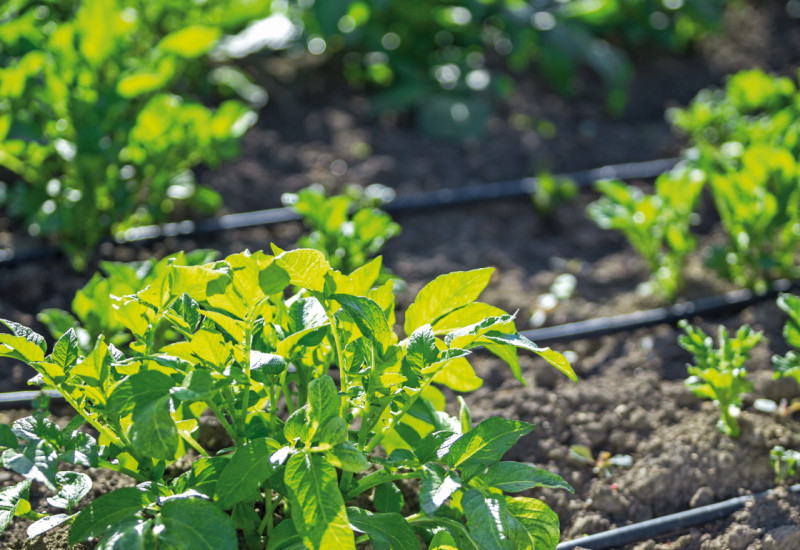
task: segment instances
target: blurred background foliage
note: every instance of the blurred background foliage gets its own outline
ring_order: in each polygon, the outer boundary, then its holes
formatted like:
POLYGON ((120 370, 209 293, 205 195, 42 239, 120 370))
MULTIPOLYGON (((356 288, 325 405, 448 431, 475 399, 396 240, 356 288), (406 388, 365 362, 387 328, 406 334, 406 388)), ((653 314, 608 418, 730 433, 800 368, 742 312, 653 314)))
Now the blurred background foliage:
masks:
POLYGON ((327 63, 339 66, 350 85, 369 92, 374 109, 412 112, 421 130, 438 138, 480 136, 496 102, 513 91, 513 73, 535 69, 556 91, 569 96, 579 92, 580 73, 593 72, 603 87, 608 110, 615 115, 624 110, 635 57, 655 51, 683 52, 697 39, 718 28, 725 9, 736 0, 81 0, 9 0, 0 5, 0 166, 0 204, 10 216, 26 224, 29 234, 47 237, 61 246, 81 270, 99 241, 127 227, 161 221, 189 210, 209 214, 221 205, 218 194, 196 184, 192 169, 199 165, 213 166, 238 154, 240 137, 256 120, 256 110, 267 102, 267 93, 237 66, 237 60, 258 51, 291 59, 306 55, 324 56, 327 63))

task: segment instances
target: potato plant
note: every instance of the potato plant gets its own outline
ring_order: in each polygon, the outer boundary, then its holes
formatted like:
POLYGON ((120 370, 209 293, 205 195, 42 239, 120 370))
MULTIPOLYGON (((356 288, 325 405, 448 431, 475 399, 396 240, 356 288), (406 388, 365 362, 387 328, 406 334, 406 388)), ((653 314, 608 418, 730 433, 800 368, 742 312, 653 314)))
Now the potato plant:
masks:
POLYGON ((470 350, 482 346, 508 363, 514 376, 523 382, 516 349, 530 350, 574 380, 574 372, 561 354, 538 346, 515 332, 514 316, 476 300, 492 274, 491 268, 442 275, 423 287, 404 313, 403 336, 395 333, 395 304, 390 282, 375 287, 381 264, 380 257, 348 275, 332 269, 322 252, 305 248, 285 252, 273 247, 274 254, 244 252, 201 266, 170 263, 147 287, 132 295, 113 297, 113 316, 130 331, 133 341, 126 353, 99 337, 90 353, 83 353, 74 329, 66 330, 49 352, 42 336, 12 321, 1 322, 11 332, 0 334, 0 355, 26 362, 39 372, 33 383, 59 391, 79 415, 63 429, 39 414, 0 428, 3 465, 26 479, 0 492, 0 524, 4 529, 16 515, 38 520, 27 531, 32 537, 60 524, 69 524, 70 543, 94 539, 102 550, 147 547, 236 549, 240 538, 248 548, 353 548, 369 541, 374 548, 417 549, 421 546, 484 549, 555 548, 559 538, 558 518, 541 500, 508 495, 539 486, 571 489, 563 479, 529 464, 501 460, 506 451, 534 427, 527 423, 493 416, 475 425, 463 400, 458 418, 444 412, 445 398, 438 386, 466 392, 482 384, 467 360, 470 350), (92 480, 59 464, 104 467, 129 476, 140 484, 110 492, 76 510, 92 480), (212 415, 229 437, 230 445, 214 453, 197 433, 203 415, 212 415), (40 484, 54 493, 47 504, 63 512, 48 514, 30 510, 30 483, 40 484), (398 484, 417 479, 420 507, 405 503, 398 484), (162 321, 183 337, 179 341, 160 346, 156 337, 162 321), (166 468, 188 454, 191 464, 182 474, 166 468))
POLYGON ((800 173, 800 107, 800 93, 792 80, 755 71, 742 71, 730 78, 724 91, 705 90, 696 97, 688 108, 669 112, 674 125, 688 134, 691 147, 684 151, 684 161, 657 181, 655 195, 646 195, 621 183, 603 183, 598 186, 605 196, 590 207, 589 214, 601 227, 618 229, 624 233, 633 247, 647 260, 664 297, 673 298, 680 289, 683 258, 695 246, 689 224, 699 192, 707 184, 726 236, 726 243, 712 248, 707 260, 720 276, 744 287, 764 292, 773 280, 798 277, 797 255, 800 250, 800 214, 795 206, 800 199, 800 187, 796 184, 800 173), (668 251, 662 257, 658 250, 668 251))
POLYGON ((695 249, 696 241, 690 229, 694 207, 705 182, 694 170, 681 169, 659 176, 656 181, 654 194, 646 194, 641 190, 617 180, 598 181, 595 188, 603 194, 602 198, 590 204, 587 210, 588 216, 603 229, 615 229, 622 232, 637 252, 646 260, 653 275, 653 282, 656 292, 666 299, 673 299, 683 286, 683 268, 687 254, 695 249))
POLYGON ((0 24, 3 65, 0 74, 0 164, 11 173, 10 185, 0 185, 0 202, 12 216, 23 221, 31 234, 50 237, 66 251, 76 268, 83 269, 99 241, 118 230, 136 224, 158 222, 181 203, 212 213, 221 202, 215 191, 197 186, 190 169, 201 163, 213 165, 238 153, 238 140, 255 120, 255 113, 239 101, 227 100, 216 109, 208 108, 188 94, 186 82, 202 73, 205 57, 221 36, 222 26, 191 19, 178 23, 170 9, 153 7, 137 10, 121 0, 84 0, 78 3, 15 2, 2 9, 11 19, 0 24), (171 25, 167 33, 158 25, 171 25))
MULTIPOLYGON (((60 339, 68 330, 73 329, 83 354, 89 353, 93 348, 97 339, 101 334, 110 344, 121 348, 130 342, 132 338, 125 325, 118 320, 114 312, 114 296, 123 296, 137 293, 158 279, 173 266, 196 266, 205 264, 217 258, 218 251, 200 249, 187 253, 179 252, 158 260, 151 259, 139 262, 100 262, 99 269, 85 286, 76 292, 71 304, 71 313, 57 308, 48 308, 38 314, 36 319, 46 326, 53 339, 60 339)), ((163 343, 177 338, 178 334, 169 328, 167 322, 162 322, 156 331, 156 341, 163 343)))
POLYGON ((763 334, 752 330, 748 325, 742 325, 732 338, 725 327, 720 326, 718 332, 719 347, 715 348, 712 338, 701 329, 691 325, 684 320, 679 323, 685 334, 679 336, 679 344, 693 355, 694 365, 687 365, 689 376, 686 381, 688 388, 698 397, 712 400, 720 412, 720 420, 717 424, 718 430, 735 439, 741 434, 737 418, 741 410, 742 394, 752 391, 752 384, 747 378, 747 373, 744 364, 749 358, 751 349, 762 339, 763 334))

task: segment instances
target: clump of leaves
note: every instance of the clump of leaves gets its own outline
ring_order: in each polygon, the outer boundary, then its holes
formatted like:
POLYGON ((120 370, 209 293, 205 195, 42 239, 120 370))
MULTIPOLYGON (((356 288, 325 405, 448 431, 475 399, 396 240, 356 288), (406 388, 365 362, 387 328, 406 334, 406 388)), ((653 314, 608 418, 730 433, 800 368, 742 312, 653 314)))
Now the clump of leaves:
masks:
POLYGON ((515 332, 514 316, 476 300, 490 279, 492 268, 444 274, 422 288, 404 314, 404 336, 394 333, 395 304, 390 282, 375 287, 381 264, 379 257, 348 275, 333 269, 321 252, 309 248, 272 254, 244 252, 201 266, 169 264, 147 287, 131 295, 113 297, 113 316, 130 331, 133 341, 125 353, 99 337, 90 353, 82 352, 75 329, 67 330, 48 353, 44 339, 26 326, 2 320, 11 333, 0 334, 0 355, 26 362, 39 372, 33 383, 59 391, 79 415, 63 430, 45 418, 26 418, 0 429, 3 465, 27 479, 0 492, 3 527, 15 513, 27 514, 26 492, 33 481, 57 493, 50 504, 67 512, 41 517, 28 532, 34 536, 59 523, 70 523, 70 543, 96 539, 100 548, 161 547, 234 549, 240 537, 248 548, 351 548, 368 541, 375 547, 417 550, 421 541, 433 548, 556 548, 559 536, 557 516, 540 500, 505 495, 541 486, 571 489, 562 478, 531 465, 501 460, 506 451, 534 427, 527 423, 493 416, 474 426, 464 400, 457 419, 444 412, 445 398, 437 386, 468 392, 482 385, 466 358, 475 347, 484 347, 508 363, 514 376, 522 380, 516 349, 530 350, 575 380, 570 364, 557 352, 539 347, 515 332), (68 473, 59 463, 107 468, 130 476, 140 485, 110 491, 76 512, 74 508, 88 479, 68 473), (233 445, 213 455, 198 438, 199 416, 211 413, 229 435, 233 445), (419 509, 408 511, 397 484, 409 479, 420 480, 419 509), (193 461, 188 471, 171 478, 166 467, 190 452, 193 461), (161 346, 155 336, 165 322, 183 338, 161 346), (97 440, 78 429, 85 423, 97 432, 97 440))
MULTIPOLYGON (((135 294, 161 278, 173 266, 199 266, 216 259, 219 254, 217 251, 200 249, 188 253, 180 252, 167 256, 160 260, 149 259, 139 262, 100 262, 99 267, 101 272, 95 273, 87 284, 75 293, 71 306, 72 313, 56 308, 45 309, 37 315, 37 319, 45 325, 54 339, 60 339, 68 330, 73 329, 80 345, 81 351, 85 354, 91 351, 98 337, 102 335, 106 341, 117 347, 122 347, 131 341, 132 336, 123 323, 118 320, 115 314, 115 297, 135 294)), ((177 339, 177 334, 164 319, 156 330, 154 338, 157 342, 163 343, 177 339)))
POLYGON ((690 230, 694 208, 704 184, 703 174, 686 168, 660 175, 655 181, 655 194, 646 194, 638 188, 616 180, 599 181, 595 187, 603 194, 602 198, 590 204, 587 210, 588 216, 603 229, 616 229, 623 233, 634 248, 647 262, 652 274, 652 281, 657 292, 667 299, 673 299, 683 286, 683 269, 686 257, 696 246, 696 241, 690 230))
POLYGON ((534 207, 539 215, 546 219, 552 219, 559 206, 571 202, 577 196, 577 187, 574 182, 569 178, 556 176, 548 172, 540 172, 537 176, 535 189, 531 196, 534 207))
POLYGON ((767 289, 769 282, 781 278, 794 278, 798 277, 797 254, 800 249, 800 212, 794 207, 800 200, 800 188, 797 184, 800 173, 800 164, 787 149, 763 145, 753 145, 745 150, 735 168, 709 175, 715 204, 728 238, 727 246, 715 249, 709 263, 724 277, 740 285, 763 291, 767 289))
MULTIPOLYGON (((282 202, 302 216, 303 222, 310 230, 310 234, 299 239, 297 246, 316 249, 324 253, 334 268, 348 274, 361 267, 380 252, 388 240, 400 233, 401 228, 389 215, 380 208, 387 198, 393 196, 393 191, 381 185, 372 185, 365 189, 355 186, 349 186, 344 194, 327 197, 322 185, 313 185, 295 194, 289 193, 283 195, 282 202)), ((381 283, 393 276, 384 266, 378 279, 381 283)))
POLYGON ((750 356, 750 351, 763 337, 762 332, 755 332, 747 325, 742 325, 732 338, 725 327, 720 326, 718 332, 719 347, 715 349, 713 339, 702 330, 683 320, 678 324, 685 333, 679 337, 679 344, 693 355, 694 365, 687 365, 689 376, 685 383, 696 396, 707 399, 711 399, 720 412, 721 417, 717 424, 719 431, 733 438, 739 437, 740 429, 737 419, 740 412, 743 394, 752 391, 752 384, 747 378, 747 372, 744 365, 750 356))
POLYGON ((774 446, 770 452, 770 463, 775 474, 775 481, 778 485, 782 484, 788 479, 797 475, 800 464, 800 452, 793 450, 788 450, 781 446, 774 446))
POLYGON ((493 96, 507 94, 512 85, 508 73, 535 67, 550 85, 564 95, 575 95, 581 86, 580 67, 596 72, 606 89, 608 110, 619 114, 624 108, 634 68, 628 53, 646 48, 679 52, 710 31, 717 29, 729 0, 686 0, 666 6, 661 0, 635 0, 592 2, 510 2, 498 0, 428 0, 340 2, 336 0, 316 0, 311 7, 290 10, 304 31, 309 52, 340 54, 345 75, 352 85, 378 89, 375 103, 378 108, 398 110, 417 109, 417 120, 424 131, 441 137, 458 138, 479 134, 491 113, 493 96), (499 56, 506 67, 486 61, 499 56))
POLYGON ((800 350, 800 297, 790 294, 782 294, 777 301, 778 305, 788 316, 783 328, 783 336, 787 344, 791 346, 794 350, 788 352, 783 356, 776 355, 772 357, 773 365, 775 372, 775 378, 779 378, 783 377, 792 378, 800 385, 800 356, 796 350, 800 350))
MULTIPOLYGON (((121 0, 88 0, 66 3, 14 2, 2 9, 0 39, 4 64, 0 74, 0 164, 12 174, 8 191, 0 194, 0 202, 12 216, 23 221, 32 235, 50 238, 63 248, 77 269, 84 269, 99 240, 133 225, 159 222, 181 203, 202 212, 214 212, 221 202, 214 190, 196 185, 191 168, 201 163, 212 165, 238 154, 238 141, 255 120, 255 113, 238 100, 227 100, 214 111, 185 95, 175 95, 197 71, 222 34, 223 24, 194 19, 176 20, 174 6, 159 8, 160 2, 137 10, 121 0)), ((241 23, 233 9, 228 15, 241 23)))
POLYGON ((615 468, 630 468, 633 464, 633 459, 630 455, 622 454, 613 455, 607 451, 602 451, 595 457, 589 447, 584 445, 574 445, 570 447, 570 455, 579 461, 592 466, 593 473, 597 475, 602 475, 605 479, 609 479, 613 476, 615 468))

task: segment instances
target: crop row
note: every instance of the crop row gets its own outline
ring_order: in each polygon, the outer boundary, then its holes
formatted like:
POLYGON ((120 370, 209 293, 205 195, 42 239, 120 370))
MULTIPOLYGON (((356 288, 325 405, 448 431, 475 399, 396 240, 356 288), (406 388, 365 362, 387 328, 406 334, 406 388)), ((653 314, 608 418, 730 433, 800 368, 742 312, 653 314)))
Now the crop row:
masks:
POLYGON ((631 69, 624 50, 650 45, 679 51, 717 24, 726 0, 568 2, 445 1, 391 2, 318 0, 310 3, 228 0, 198 3, 188 0, 140 5, 117 0, 50 1, 17 0, 0 7, 0 164, 9 171, 8 183, 0 183, 0 205, 32 235, 49 239, 66 251, 76 269, 83 270, 101 239, 128 228, 164 221, 188 210, 208 214, 220 207, 220 196, 195 181, 192 169, 200 164, 211 166, 238 154, 240 138, 253 123, 268 94, 230 61, 250 51, 253 36, 274 35, 275 28, 284 30, 284 45, 290 58, 299 48, 340 60, 353 85, 368 83, 388 89, 375 100, 399 108, 418 106, 420 119, 433 129, 454 126, 459 136, 482 123, 480 113, 489 111, 488 97, 508 87, 505 78, 492 76, 490 58, 498 55, 515 71, 533 62, 558 89, 573 91, 577 66, 586 65, 598 72, 608 84, 610 105, 621 109, 631 69))

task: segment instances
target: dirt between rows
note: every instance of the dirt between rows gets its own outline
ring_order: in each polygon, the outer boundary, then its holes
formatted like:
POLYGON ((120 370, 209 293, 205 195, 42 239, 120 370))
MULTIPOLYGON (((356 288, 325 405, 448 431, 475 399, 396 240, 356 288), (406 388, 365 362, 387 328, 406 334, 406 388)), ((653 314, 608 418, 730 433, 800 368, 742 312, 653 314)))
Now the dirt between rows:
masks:
MULTIPOLYGON (((365 97, 345 90, 337 74, 317 65, 295 71, 266 56, 251 60, 246 67, 272 94, 257 126, 245 138, 242 158, 199 176, 222 193, 229 213, 278 206, 281 194, 317 182, 336 190, 346 183, 384 183, 402 193, 525 177, 542 168, 561 172, 674 155, 683 144, 662 118, 666 106, 685 104, 700 88, 723 82, 725 74, 754 65, 792 75, 800 59, 800 23, 785 16, 785 0, 752 1, 728 18, 729 34, 707 40, 688 56, 640 59, 628 114, 616 119, 607 116, 591 75, 586 75, 587 93, 574 101, 557 97, 533 75, 518 75, 515 96, 498 107, 483 139, 455 143, 430 140, 416 131, 410 116, 372 115, 365 97), (527 121, 548 120, 558 129, 554 137, 541 136, 527 121)), ((711 403, 698 401, 683 385, 689 356, 677 344, 678 330, 668 326, 556 345, 560 351, 570 351, 580 382, 572 383, 534 357, 523 357, 524 387, 511 377, 507 368, 489 355, 475 355, 474 364, 485 385, 466 397, 476 421, 496 414, 535 423, 536 429, 509 452, 508 459, 529 461, 563 475, 576 492, 536 491, 529 494, 545 499, 560 515, 564 540, 774 487, 768 456, 773 444, 800 450, 800 416, 779 417, 753 410, 755 398, 790 399, 800 396, 795 382, 773 380, 769 357, 787 351, 781 333, 784 315, 768 301, 735 315, 697 320, 709 333, 720 323, 734 330, 744 322, 765 333, 768 340, 757 347, 748 366, 756 389, 746 398, 740 439, 733 440, 715 431, 717 414, 711 403), (628 454, 634 459, 630 468, 616 468, 608 479, 569 456, 570 445, 586 445, 595 453, 628 454)), ((528 200, 494 202, 439 212, 398 216, 404 233, 387 244, 383 261, 409 284, 399 301, 405 307, 423 284, 443 272, 493 265, 497 270, 482 300, 516 312, 520 330, 530 328, 529 318, 546 326, 664 305, 636 290, 648 275, 646 267, 617 233, 599 231, 583 214, 594 195, 587 191, 549 220, 539 218, 528 200), (575 292, 543 314, 540 296, 565 272, 575 277, 575 292)), ((795 550, 800 548, 800 498, 782 489, 720 521, 628 546, 637 550, 795 550)), ((47 307, 67 308, 74 293, 91 275, 73 273, 63 258, 0 269, 0 316, 39 328, 34 314, 47 307)), ((225 254, 268 247, 269 241, 288 248, 304 230, 298 223, 269 228, 257 228, 197 239, 169 239, 150 247, 103 247, 98 259, 128 261, 201 247, 216 248, 225 254)), ((706 248, 722 240, 710 207, 703 207, 701 249, 691 257, 683 300, 730 290, 702 265, 706 248)), ((27 543, 24 522, 18 521, 0 539, 2 548, 66 548, 63 530, 27 543)), ((0 363, 0 391, 23 389, 31 372, 7 360, 0 363)), ((0 217, 0 242, 23 248, 31 244, 17 227, 0 217)), ((132 481, 93 471, 95 496, 132 481)), ((2 420, 10 421, 26 412, 5 411, 2 420)), ((15 476, 2 471, 0 485, 12 483, 15 476)))

